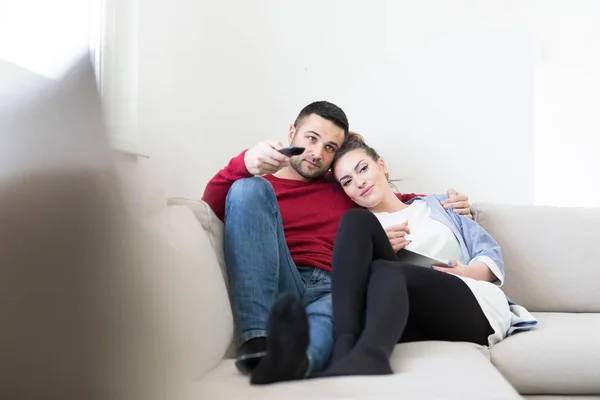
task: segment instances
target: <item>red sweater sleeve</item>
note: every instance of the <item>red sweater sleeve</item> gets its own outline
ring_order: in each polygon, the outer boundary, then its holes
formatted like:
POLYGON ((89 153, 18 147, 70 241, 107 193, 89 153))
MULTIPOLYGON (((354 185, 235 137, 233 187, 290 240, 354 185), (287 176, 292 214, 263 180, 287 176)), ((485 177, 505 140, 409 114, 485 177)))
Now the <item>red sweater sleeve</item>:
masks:
POLYGON ((247 169, 244 162, 244 157, 247 150, 244 150, 241 154, 231 159, 228 165, 217 173, 208 183, 201 199, 206 202, 220 219, 223 221, 225 214, 225 203, 227 194, 230 188, 235 181, 242 178, 246 178, 252 176, 247 169))
POLYGON ((417 194, 413 193, 407 194, 396 193, 396 195, 402 202, 406 202, 416 197, 423 197, 427 195, 421 194, 417 194))

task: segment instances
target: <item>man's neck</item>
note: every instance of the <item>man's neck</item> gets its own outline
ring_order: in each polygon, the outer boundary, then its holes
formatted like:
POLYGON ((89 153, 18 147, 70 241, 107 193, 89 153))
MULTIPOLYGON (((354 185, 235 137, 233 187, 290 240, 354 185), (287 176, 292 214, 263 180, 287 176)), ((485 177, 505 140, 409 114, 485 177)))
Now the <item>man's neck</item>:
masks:
POLYGON ((276 173, 275 176, 282 179, 296 180, 305 182, 312 181, 309 179, 307 179, 300 175, 295 169, 290 166, 287 166, 276 173))

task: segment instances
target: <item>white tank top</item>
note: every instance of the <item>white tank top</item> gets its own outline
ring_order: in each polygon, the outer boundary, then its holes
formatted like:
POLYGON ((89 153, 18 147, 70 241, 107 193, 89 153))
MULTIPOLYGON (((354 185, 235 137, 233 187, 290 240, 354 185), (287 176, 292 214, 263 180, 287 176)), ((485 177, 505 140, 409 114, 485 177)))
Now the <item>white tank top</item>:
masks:
POLYGON ((469 260, 461 260, 462 254, 461 248, 459 243, 452 231, 444 224, 430 217, 431 211, 428 205, 424 201, 416 200, 405 209, 392 213, 374 213, 384 228, 402 223, 408 221, 408 226, 412 232, 406 237, 413 242, 407 247, 408 250, 445 262, 455 259, 466 264, 469 260))

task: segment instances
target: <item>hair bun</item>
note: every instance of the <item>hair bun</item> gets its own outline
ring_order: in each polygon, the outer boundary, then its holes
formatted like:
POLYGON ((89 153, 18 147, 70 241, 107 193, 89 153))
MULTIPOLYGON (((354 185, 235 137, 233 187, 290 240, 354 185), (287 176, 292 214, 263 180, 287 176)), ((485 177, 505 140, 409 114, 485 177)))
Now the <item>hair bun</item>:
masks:
POLYGON ((350 131, 346 140, 347 141, 353 141, 358 142, 365 143, 365 141, 363 137, 359 134, 355 132, 350 131))

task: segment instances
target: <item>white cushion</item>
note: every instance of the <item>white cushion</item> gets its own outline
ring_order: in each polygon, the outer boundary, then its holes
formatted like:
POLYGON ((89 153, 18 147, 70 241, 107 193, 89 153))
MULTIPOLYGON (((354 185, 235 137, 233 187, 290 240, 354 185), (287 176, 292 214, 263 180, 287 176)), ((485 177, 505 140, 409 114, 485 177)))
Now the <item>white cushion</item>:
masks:
POLYGON ((238 373, 232 360, 224 360, 218 366, 194 386, 192 398, 205 399, 243 399, 247 400, 294 399, 520 399, 518 394, 475 345, 464 343, 433 342, 399 344, 392 356, 392 364, 395 374, 389 376, 369 377, 358 376, 321 379, 314 379, 261 386, 250 386, 248 378, 238 373))
POLYGON ((600 396, 580 396, 576 395, 572 396, 568 395, 528 395, 523 397, 524 399, 529 400, 600 400, 600 396))
POLYGON ((216 215, 207 203, 201 200, 195 200, 183 198, 168 198, 168 205, 188 206, 194 213, 194 214, 208 235, 222 273, 224 279, 227 285, 228 283, 228 275, 226 266, 223 246, 224 236, 224 224, 216 215))
POLYGON ((166 207, 147 221, 146 225, 156 237, 162 239, 162 243, 155 243, 155 248, 149 249, 162 267, 160 282, 166 292, 168 312, 172 319, 171 323, 176 329, 176 358, 183 358, 192 378, 198 378, 216 365, 223 357, 232 341, 233 333, 233 320, 228 295, 213 248, 207 235, 189 207, 183 206, 166 207))
POLYGON ((539 326, 531 331, 517 334, 506 339, 491 349, 492 362, 522 394, 600 394, 600 314, 550 313, 533 313, 539 321, 539 326))
POLYGON ((500 243, 505 262, 506 282, 503 289, 510 298, 524 306, 530 311, 555 312, 600 312, 600 291, 597 286, 600 281, 600 270, 595 252, 600 236, 600 208, 592 209, 533 206, 477 204, 474 208, 476 220, 500 243))
MULTIPOLYGON (((183 198, 168 198, 168 205, 186 206, 190 208, 204 229, 208 236, 219 265, 220 270, 227 289, 229 286, 228 273, 225 261, 224 250, 224 224, 216 215, 207 203, 201 200, 195 200, 183 198)), ((235 341, 233 338, 225 355, 226 358, 234 358, 236 353, 236 348, 235 341)))

